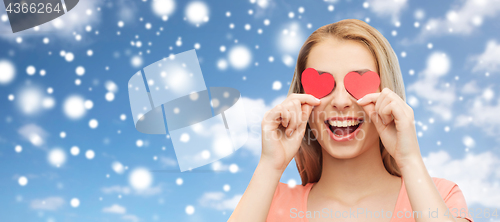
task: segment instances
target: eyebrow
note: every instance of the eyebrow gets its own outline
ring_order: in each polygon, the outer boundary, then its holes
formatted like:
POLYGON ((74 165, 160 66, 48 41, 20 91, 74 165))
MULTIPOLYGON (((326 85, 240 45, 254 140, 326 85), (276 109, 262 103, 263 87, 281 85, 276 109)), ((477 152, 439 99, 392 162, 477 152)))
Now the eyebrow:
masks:
MULTIPOLYGON (((361 75, 366 72, 368 71, 372 71, 368 69, 362 69, 358 70, 353 70, 348 72, 356 72, 360 74, 361 75)), ((329 73, 329 72, 317 70, 318 73, 321 74, 325 73, 329 73)))

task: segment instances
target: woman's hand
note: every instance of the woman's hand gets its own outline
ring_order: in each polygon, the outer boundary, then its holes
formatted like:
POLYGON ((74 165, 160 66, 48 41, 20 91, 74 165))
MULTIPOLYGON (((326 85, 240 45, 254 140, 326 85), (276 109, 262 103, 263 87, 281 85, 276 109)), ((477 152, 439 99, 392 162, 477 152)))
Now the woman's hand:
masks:
POLYGON ((401 169, 407 161, 414 158, 421 158, 414 121, 414 114, 412 108, 401 99, 398 95, 388 88, 384 88, 381 93, 372 93, 366 95, 358 101, 358 104, 362 106, 365 112, 369 115, 370 119, 374 124, 385 147, 391 156, 395 158, 396 162, 401 169))
POLYGON ((309 94, 290 94, 283 102, 272 109, 266 112, 261 125, 262 127, 262 150, 261 161, 265 162, 276 170, 283 172, 300 147, 301 142, 304 136, 305 130, 309 116, 314 106, 318 106, 320 104, 320 100, 309 94))

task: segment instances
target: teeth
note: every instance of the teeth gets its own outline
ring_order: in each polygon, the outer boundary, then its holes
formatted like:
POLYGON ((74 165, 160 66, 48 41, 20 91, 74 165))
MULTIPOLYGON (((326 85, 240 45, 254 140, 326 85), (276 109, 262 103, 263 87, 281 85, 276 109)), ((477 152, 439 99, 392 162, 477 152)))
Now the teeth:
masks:
POLYGON ((360 124, 360 122, 359 120, 345 121, 339 121, 329 120, 328 122, 331 126, 340 127, 354 126, 360 124))

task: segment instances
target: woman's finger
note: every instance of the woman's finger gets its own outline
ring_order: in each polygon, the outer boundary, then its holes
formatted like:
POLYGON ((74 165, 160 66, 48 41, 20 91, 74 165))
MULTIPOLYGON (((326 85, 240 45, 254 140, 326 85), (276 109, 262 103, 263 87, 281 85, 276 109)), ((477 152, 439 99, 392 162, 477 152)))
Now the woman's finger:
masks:
POLYGON ((375 106, 376 107, 375 109, 379 114, 382 120, 382 123, 385 125, 389 124, 393 119, 391 113, 390 113, 387 114, 382 112, 382 110, 386 109, 384 108, 392 102, 392 98, 386 94, 383 93, 379 98, 379 100, 375 106))
POLYGON ((366 95, 357 101, 358 104, 362 106, 364 106, 371 103, 375 103, 380 95, 382 93, 371 93, 366 95))
POLYGON ((321 101, 315 97, 309 94, 292 94, 286 98, 291 100, 294 99, 295 99, 299 100, 301 104, 307 103, 313 106, 317 106, 319 105, 321 101))
POLYGON ((290 121, 286 131, 285 132, 287 136, 290 136, 291 133, 296 130, 298 124, 300 112, 300 101, 295 99, 293 100, 291 100, 286 106, 290 114, 290 121))
POLYGON ((390 99, 386 99, 386 100, 382 102, 389 101, 391 102, 384 104, 386 105, 381 106, 380 110, 378 112, 383 124, 386 125, 392 122, 393 120, 393 109, 394 111, 396 104, 395 105, 394 101, 390 101, 390 99))

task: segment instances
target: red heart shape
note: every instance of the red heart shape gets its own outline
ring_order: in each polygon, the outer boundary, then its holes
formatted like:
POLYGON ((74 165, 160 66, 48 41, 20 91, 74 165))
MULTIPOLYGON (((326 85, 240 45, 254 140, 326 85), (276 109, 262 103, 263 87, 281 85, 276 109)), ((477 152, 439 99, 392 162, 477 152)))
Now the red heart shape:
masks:
POLYGON ((310 94, 314 96, 319 99, 326 96, 333 90, 335 86, 335 82, 333 77, 331 74, 325 73, 321 75, 313 68, 308 68, 303 71, 301 78, 301 82, 304 89, 305 93, 310 94))
POLYGON ((356 72, 349 72, 344 78, 344 85, 346 89, 351 95, 357 99, 361 98, 367 94, 376 92, 379 87, 380 83, 380 79, 379 75, 375 72, 371 71, 367 71, 361 75, 356 72))

